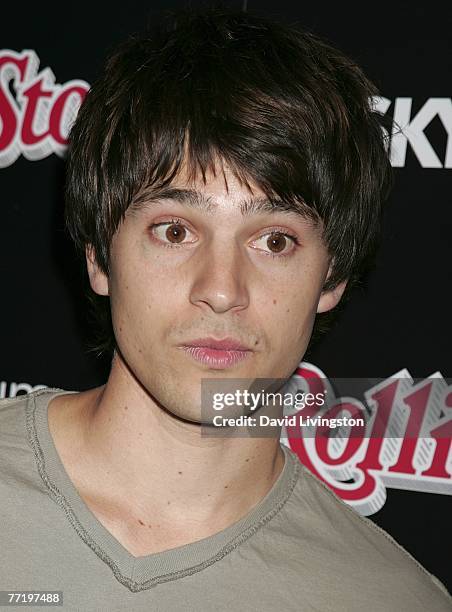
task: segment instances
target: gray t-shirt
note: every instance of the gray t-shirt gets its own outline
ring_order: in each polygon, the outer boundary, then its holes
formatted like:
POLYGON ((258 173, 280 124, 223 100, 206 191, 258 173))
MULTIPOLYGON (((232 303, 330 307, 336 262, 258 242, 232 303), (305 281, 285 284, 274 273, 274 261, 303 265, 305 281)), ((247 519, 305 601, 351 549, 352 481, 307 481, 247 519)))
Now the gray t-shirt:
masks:
POLYGON ((337 612, 426 612, 452 611, 452 599, 443 585, 385 532, 346 504, 301 464, 296 454, 284 445, 285 465, 280 475, 267 495, 242 519, 215 535, 166 551, 136 558, 127 551, 91 512, 78 493, 59 458, 48 427, 47 405, 55 395, 70 392, 59 389, 40 389, 28 395, 0 401, 0 548, 2 555, 0 570, 0 590, 29 591, 63 590, 63 609, 87 611, 220 612, 302 612, 306 611, 337 612))

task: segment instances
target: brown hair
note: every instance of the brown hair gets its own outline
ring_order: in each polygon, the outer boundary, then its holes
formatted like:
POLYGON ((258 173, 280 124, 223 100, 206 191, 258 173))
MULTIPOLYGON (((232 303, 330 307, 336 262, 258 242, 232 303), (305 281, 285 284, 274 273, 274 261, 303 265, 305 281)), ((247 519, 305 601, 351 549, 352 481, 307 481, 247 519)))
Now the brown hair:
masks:
MULTIPOLYGON (((66 226, 83 260, 86 245, 92 244, 99 267, 108 275, 110 243, 130 204, 144 186, 168 186, 185 160, 192 172, 205 174, 217 158, 226 161, 241 180, 253 180, 267 195, 286 201, 298 199, 324 222, 324 240, 333 261, 333 271, 324 288, 331 289, 343 280, 349 279, 346 295, 372 263, 380 231, 382 206, 391 186, 391 169, 386 144, 385 118, 373 108, 373 97, 379 93, 355 63, 338 50, 300 27, 283 25, 251 14, 223 9, 174 12, 162 24, 140 36, 134 35, 119 47, 107 61, 104 72, 88 92, 70 134, 66 200, 66 226)), ((108 298, 100 298, 87 288, 100 333, 90 348, 100 354, 114 350, 115 345, 108 298)), ((314 331, 327 330, 333 313, 318 314, 314 331)))

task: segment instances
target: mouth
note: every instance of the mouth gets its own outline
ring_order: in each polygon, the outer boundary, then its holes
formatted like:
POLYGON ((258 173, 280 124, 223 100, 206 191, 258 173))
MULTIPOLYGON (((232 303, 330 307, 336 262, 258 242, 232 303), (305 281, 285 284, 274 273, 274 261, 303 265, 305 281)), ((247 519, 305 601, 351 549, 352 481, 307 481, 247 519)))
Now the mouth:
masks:
POLYGON ((231 367, 251 356, 253 352, 246 346, 232 338, 226 338, 222 340, 218 340, 211 338, 195 339, 179 347, 185 351, 187 355, 196 361, 215 369, 222 369, 231 367))

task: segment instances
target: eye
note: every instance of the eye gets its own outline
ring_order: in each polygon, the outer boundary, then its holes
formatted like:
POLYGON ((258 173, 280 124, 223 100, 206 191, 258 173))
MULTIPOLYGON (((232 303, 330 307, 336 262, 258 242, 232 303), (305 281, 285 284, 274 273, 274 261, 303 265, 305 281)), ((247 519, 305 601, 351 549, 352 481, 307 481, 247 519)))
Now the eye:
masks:
MULTIPOLYGON (((182 223, 180 219, 171 219, 171 220, 151 225, 151 233, 164 243, 164 245, 169 247, 176 246, 183 243, 188 234, 191 234, 190 230, 182 223)), ((194 242, 193 240, 187 242, 194 242)))
MULTIPOLYGON (((163 246, 171 248, 176 247, 180 245, 194 243, 197 239, 185 240, 192 233, 184 223, 179 218, 170 218, 172 219, 151 225, 150 229, 152 236, 162 243, 163 246)), ((278 228, 264 234, 252 244, 256 244, 263 243, 264 247, 253 247, 263 251, 268 255, 275 257, 284 257, 290 255, 300 243, 296 235, 292 235, 286 230, 278 228), (270 251, 265 251, 266 246, 270 251)))
POLYGON ((264 234, 253 243, 255 244, 260 242, 269 249, 268 255, 275 257, 284 257, 291 254, 299 243, 298 237, 280 229, 275 229, 264 234))

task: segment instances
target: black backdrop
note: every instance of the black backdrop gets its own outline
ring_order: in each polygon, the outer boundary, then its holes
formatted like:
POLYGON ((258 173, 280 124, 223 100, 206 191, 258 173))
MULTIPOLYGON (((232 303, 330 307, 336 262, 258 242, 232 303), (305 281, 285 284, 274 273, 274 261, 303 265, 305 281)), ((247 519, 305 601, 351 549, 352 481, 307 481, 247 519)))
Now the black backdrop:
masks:
MULTIPOLYGON (((377 267, 347 305, 334 329, 305 356, 305 360, 321 369, 328 377, 388 377, 406 368, 413 377, 425 378, 438 371, 446 378, 452 376, 450 349, 452 336, 450 274, 452 224, 451 191, 452 147, 451 54, 452 5, 437 12, 432 5, 405 3, 358 5, 298 2, 294 0, 248 0, 247 8, 288 21, 299 20, 305 27, 326 38, 357 60, 379 87, 390 113, 406 126, 407 139, 392 139, 396 182, 389 206, 377 267)), ((108 365, 85 353, 84 339, 87 331, 80 288, 80 274, 62 225, 64 160, 59 154, 40 152, 33 161, 20 154, 12 164, 0 157, 0 249, 0 398, 42 385, 81 390, 104 383, 108 365)), ((110 3, 18 3, 2 7, 0 50, 33 50, 40 62, 38 71, 50 68, 58 85, 77 79, 91 84, 111 46, 158 16, 160 11, 183 4, 175 1, 129 2, 117 6, 110 3)), ((451 545, 452 475, 442 481, 441 494, 388 488, 386 504, 370 518, 386 530, 452 590, 451 545)), ((17 88, 0 65, 1 87, 20 111, 21 103, 17 88)), ((242 1, 224 3, 242 8, 242 1)), ((0 130, 6 129, 3 113, 0 130)))

